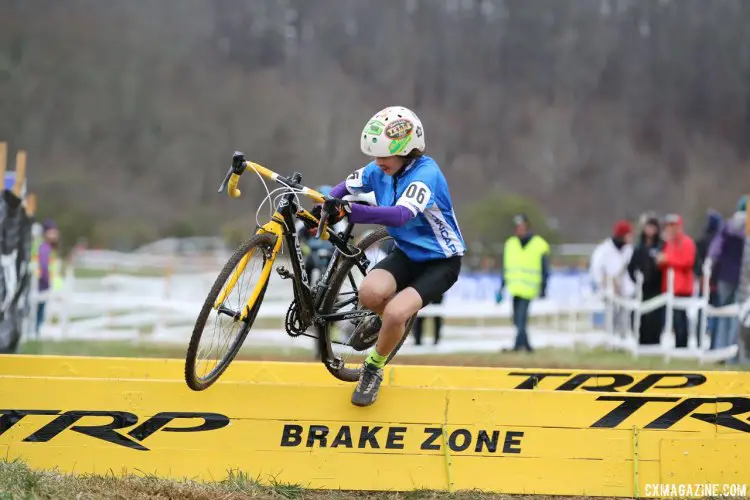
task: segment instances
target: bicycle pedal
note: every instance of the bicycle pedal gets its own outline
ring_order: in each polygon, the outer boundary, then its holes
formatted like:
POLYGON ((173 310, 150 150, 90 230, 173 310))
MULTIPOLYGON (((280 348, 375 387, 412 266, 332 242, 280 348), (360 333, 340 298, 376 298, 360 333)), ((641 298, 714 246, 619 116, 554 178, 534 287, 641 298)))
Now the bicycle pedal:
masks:
POLYGON ((276 269, 276 270, 279 276, 283 279, 288 279, 292 278, 292 275, 289 270, 282 266, 281 266, 276 269))

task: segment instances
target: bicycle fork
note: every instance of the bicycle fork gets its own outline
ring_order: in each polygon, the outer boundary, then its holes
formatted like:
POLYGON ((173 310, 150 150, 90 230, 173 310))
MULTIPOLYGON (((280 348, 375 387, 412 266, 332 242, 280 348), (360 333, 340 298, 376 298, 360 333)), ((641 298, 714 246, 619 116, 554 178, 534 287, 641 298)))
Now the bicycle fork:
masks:
MULTIPOLYGON (((256 234, 272 233, 276 236, 275 243, 270 255, 266 256, 266 260, 259 279, 254 288, 242 312, 238 318, 234 314, 235 320, 246 321, 250 314, 250 312, 257 301, 263 289, 268 282, 273 265, 283 243, 282 236, 281 216, 278 212, 273 215, 272 220, 259 229, 256 234)), ((214 305, 214 309, 222 313, 222 308, 221 306, 234 288, 240 276, 244 271, 251 256, 259 248, 254 248, 242 257, 237 267, 233 272, 228 284, 221 292, 214 305)))

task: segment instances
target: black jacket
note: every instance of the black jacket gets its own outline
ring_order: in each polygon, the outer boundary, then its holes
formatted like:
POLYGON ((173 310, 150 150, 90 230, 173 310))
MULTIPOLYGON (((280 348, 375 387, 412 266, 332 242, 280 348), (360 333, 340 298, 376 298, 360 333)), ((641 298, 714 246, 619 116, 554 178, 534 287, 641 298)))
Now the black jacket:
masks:
POLYGON ((655 257, 661 250, 663 246, 661 239, 657 237, 655 241, 648 245, 643 234, 640 241, 635 248, 627 269, 632 280, 636 282, 635 272, 640 270, 643 275, 644 280, 642 285, 643 295, 645 299, 655 297, 661 293, 662 277, 662 272, 659 268, 656 262, 655 257))

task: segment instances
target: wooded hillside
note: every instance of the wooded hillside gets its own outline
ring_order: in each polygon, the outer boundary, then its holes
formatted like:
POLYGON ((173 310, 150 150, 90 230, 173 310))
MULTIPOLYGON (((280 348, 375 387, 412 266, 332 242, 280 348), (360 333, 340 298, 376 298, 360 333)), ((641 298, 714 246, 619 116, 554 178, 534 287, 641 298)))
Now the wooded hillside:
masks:
POLYGON ((614 219, 647 210, 681 210, 696 222, 709 205, 728 212, 739 194, 747 191, 750 115, 750 8, 748 0, 531 0, 133 0, 113 2, 90 0, 0 0, 0 139, 29 152, 30 188, 39 193, 41 213, 56 216, 68 239, 86 235, 92 243, 124 248, 168 234, 216 234, 222 226, 253 218, 263 192, 257 178, 243 177, 244 199, 234 201, 215 193, 235 149, 281 173, 302 172, 311 184, 337 182, 366 160, 358 149, 359 131, 371 114, 389 104, 412 107, 424 121, 429 153, 440 163, 450 183, 463 231, 473 238, 471 218, 461 218, 461 207, 498 189, 532 198, 548 215, 556 217, 566 240, 593 240, 607 233, 614 219))

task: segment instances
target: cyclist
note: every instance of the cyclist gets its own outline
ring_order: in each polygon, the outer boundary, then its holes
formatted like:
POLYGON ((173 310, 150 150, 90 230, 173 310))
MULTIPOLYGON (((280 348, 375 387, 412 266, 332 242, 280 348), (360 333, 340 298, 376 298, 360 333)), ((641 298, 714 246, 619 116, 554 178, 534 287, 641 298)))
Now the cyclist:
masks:
MULTIPOLYGON (((458 225, 446 180, 436 162, 425 154, 425 131, 418 116, 406 107, 393 106, 382 109, 368 120, 361 134, 361 152, 375 159, 353 173, 330 192, 331 199, 325 202, 332 224, 347 216, 352 223, 385 225, 396 246, 395 250, 374 266, 364 279, 358 292, 361 304, 377 314, 359 323, 353 334, 351 343, 357 350, 364 350, 377 342, 365 361, 361 375, 351 400, 354 405, 367 406, 375 403, 383 375, 383 368, 389 355, 404 335, 407 321, 424 306, 441 296, 457 281, 466 247, 458 225), (374 192, 378 206, 350 204, 340 199, 346 194, 374 192)), ((320 204, 314 210, 320 215, 320 204)))

